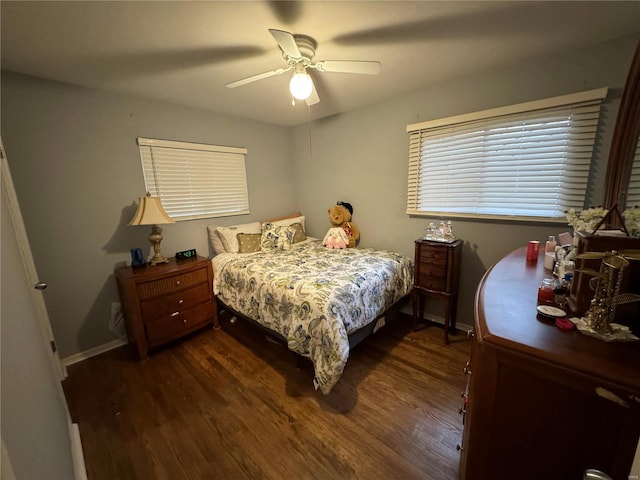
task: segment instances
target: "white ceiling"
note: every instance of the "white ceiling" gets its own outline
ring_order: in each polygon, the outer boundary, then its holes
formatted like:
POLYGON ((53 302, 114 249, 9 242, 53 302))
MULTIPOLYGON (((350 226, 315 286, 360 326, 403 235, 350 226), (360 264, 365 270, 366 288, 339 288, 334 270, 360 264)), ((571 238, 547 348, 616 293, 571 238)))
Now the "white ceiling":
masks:
POLYGON ((1 64, 3 69, 75 84, 147 97, 281 125, 295 125, 387 99, 437 81, 561 50, 572 50, 627 35, 640 35, 640 1, 614 2, 535 2, 513 1, 496 2, 426 1, 309 1, 299 2, 269 1, 183 2, 161 1, 15 2, 1 1, 1 64), (315 60, 378 60, 383 65, 379 76, 312 72, 321 102, 308 110, 304 102, 293 107, 288 90, 289 72, 234 89, 224 88, 226 83, 286 65, 279 49, 267 29, 272 28, 310 35, 319 42, 315 60))

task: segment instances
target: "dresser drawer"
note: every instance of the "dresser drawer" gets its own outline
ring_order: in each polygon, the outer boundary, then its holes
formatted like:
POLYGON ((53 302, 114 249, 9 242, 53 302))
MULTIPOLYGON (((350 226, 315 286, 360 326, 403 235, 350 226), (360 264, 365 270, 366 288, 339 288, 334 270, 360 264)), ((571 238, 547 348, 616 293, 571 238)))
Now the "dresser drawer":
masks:
POLYGON ((422 246, 420 250, 420 262, 422 266, 427 266, 431 265, 441 267, 446 270, 447 258, 447 249, 443 248, 428 247, 422 246))
POLYGON ((189 272, 175 275, 152 281, 140 283, 138 286, 138 295, 141 301, 173 293, 196 285, 200 283, 205 283, 208 281, 207 270, 203 268, 189 272))
POLYGON ((202 283, 193 287, 173 293, 164 297, 159 297, 149 300, 141 302, 142 315, 145 320, 149 320, 155 318, 170 315, 175 312, 184 311, 194 307, 209 300, 211 295, 208 283, 202 283))
POLYGON ((150 346, 161 344, 173 339, 177 338, 213 321, 214 313, 214 303, 208 302, 197 306, 191 309, 180 312, 176 312, 175 314, 157 318, 150 320, 145 323, 147 338, 150 346))
POLYGON ((447 273, 443 271, 443 275, 437 276, 430 276, 429 274, 422 272, 419 277, 417 285, 418 287, 427 288, 427 289, 445 292, 446 290, 446 279, 445 274, 447 273))

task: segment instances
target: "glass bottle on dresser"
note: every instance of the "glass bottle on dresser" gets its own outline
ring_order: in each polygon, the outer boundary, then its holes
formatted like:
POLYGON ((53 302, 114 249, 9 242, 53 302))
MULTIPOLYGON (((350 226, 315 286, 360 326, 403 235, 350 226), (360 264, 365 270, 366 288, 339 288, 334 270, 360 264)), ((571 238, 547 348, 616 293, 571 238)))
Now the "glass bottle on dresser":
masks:
POLYGON ((539 305, 546 305, 555 306, 555 295, 554 290, 557 286, 557 282, 551 278, 544 278, 539 286, 538 290, 537 303, 539 305))

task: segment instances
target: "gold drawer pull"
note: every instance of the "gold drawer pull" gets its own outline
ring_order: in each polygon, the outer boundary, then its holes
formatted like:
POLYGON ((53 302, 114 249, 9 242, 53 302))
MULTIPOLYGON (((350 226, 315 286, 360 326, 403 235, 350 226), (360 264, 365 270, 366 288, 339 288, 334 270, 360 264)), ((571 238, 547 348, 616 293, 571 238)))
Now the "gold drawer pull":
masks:
POLYGON ((180 312, 178 311, 174 312, 169 316, 174 317, 180 314, 180 312))
POLYGON ((187 319, 186 318, 184 319, 183 320, 184 325, 187 325, 187 319))
POLYGON ((184 303, 184 300, 182 299, 180 299, 178 303, 180 304, 184 303))
POLYGON ((180 285, 180 281, 178 279, 176 282, 176 285, 180 285))

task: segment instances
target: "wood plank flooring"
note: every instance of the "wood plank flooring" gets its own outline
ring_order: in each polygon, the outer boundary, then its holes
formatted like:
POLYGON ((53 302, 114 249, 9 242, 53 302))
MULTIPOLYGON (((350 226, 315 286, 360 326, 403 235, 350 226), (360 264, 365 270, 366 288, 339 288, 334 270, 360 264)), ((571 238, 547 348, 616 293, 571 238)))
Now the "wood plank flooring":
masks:
POLYGON ((69 376, 63 383, 73 421, 79 424, 89 480, 111 479, 417 479, 452 480, 457 478, 459 455, 455 447, 462 437, 462 419, 458 412, 466 380, 462 372, 469 355, 470 343, 464 334, 451 337, 452 344, 444 346, 442 329, 434 325, 414 332, 411 320, 402 315, 354 348, 342 377, 328 396, 312 389, 313 368, 309 362, 300 363, 283 346, 266 339, 263 332, 241 320, 233 323, 223 314, 221 330, 206 330, 155 352, 145 362, 137 362, 130 347, 122 347, 69 367, 69 376))

